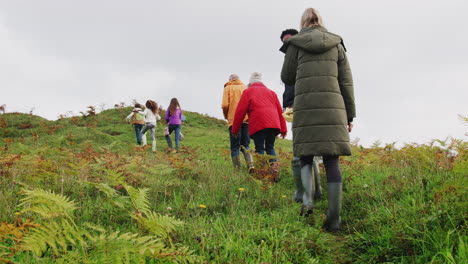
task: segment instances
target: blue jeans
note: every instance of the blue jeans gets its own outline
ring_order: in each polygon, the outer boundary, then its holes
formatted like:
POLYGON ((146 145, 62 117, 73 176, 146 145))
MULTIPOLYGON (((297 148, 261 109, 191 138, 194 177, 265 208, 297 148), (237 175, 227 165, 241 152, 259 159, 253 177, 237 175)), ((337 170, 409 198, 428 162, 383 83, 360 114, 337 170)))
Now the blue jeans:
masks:
POLYGON ((266 154, 270 155, 275 157, 276 158, 270 159, 270 162, 275 162, 277 161, 276 156, 276 151, 275 153, 274 145, 276 137, 279 133, 279 129, 271 128, 267 128, 259 131, 252 135, 251 134, 251 138, 254 140, 255 148, 255 152, 260 154, 264 154, 266 151, 266 154))
POLYGON ((169 133, 169 135, 166 135, 165 138, 170 149, 171 147, 172 149, 172 141, 170 137, 171 134, 174 130, 175 132, 175 139, 176 149, 178 149, 180 144, 180 139, 181 125, 170 125, 172 124, 168 125, 169 133))
POLYGON ((142 144, 142 140, 141 133, 140 133, 143 127, 143 124, 134 124, 135 133, 136 133, 137 144, 140 145, 142 144))
POLYGON ((240 147, 243 146, 246 150, 250 150, 249 144, 250 146, 250 138, 248 132, 248 124, 246 123, 242 123, 240 130, 237 136, 237 138, 234 138, 232 132, 232 127, 229 127, 230 142, 231 152, 231 157, 235 157, 240 155, 240 147))

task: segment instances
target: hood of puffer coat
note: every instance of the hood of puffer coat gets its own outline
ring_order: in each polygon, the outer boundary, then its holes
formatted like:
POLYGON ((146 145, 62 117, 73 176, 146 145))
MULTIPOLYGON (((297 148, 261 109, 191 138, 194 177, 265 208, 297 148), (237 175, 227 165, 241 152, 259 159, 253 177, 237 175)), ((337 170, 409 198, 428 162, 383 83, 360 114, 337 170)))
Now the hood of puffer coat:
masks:
POLYGON ((299 34, 293 36, 288 39, 288 44, 296 46, 312 53, 322 53, 327 51, 336 46, 342 42, 342 38, 335 34, 328 32, 324 27, 318 26, 303 28, 299 34))

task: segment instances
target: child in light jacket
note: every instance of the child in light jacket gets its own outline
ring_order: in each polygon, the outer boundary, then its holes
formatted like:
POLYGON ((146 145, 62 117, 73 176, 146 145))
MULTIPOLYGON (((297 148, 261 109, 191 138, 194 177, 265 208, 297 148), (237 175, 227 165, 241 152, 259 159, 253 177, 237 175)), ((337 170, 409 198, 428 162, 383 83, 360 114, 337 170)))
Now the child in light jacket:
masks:
MULTIPOLYGON (((148 100, 145 105, 146 105, 146 109, 142 112, 145 117, 145 126, 141 132, 141 135, 143 135, 149 130, 151 130, 152 142, 152 151, 155 152, 156 150, 156 140, 155 136, 156 130, 156 122, 161 119, 161 118, 158 113, 159 109, 158 108, 158 104, 152 100, 148 100)), ((143 141, 143 145, 146 145, 146 136, 141 137, 143 141)))

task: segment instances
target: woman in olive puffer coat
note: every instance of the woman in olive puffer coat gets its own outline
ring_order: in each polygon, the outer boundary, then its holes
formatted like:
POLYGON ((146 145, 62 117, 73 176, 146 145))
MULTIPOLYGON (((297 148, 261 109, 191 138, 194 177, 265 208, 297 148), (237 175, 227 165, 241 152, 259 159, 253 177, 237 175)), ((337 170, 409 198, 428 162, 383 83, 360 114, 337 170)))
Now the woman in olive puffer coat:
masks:
POLYGON ((322 19, 316 10, 312 8, 307 8, 302 16, 300 33, 288 39, 288 49, 285 57, 281 75, 282 81, 288 85, 295 84, 294 112, 293 123, 294 155, 301 158, 301 179, 306 190, 303 197, 303 204, 301 208, 301 214, 308 215, 312 213, 314 184, 311 168, 313 156, 323 156, 327 176, 328 196, 329 207, 324 227, 330 231, 337 231, 340 223, 341 200, 342 194, 342 178, 339 166, 339 155, 351 155, 351 150, 349 137, 355 112, 353 84, 351 72, 341 37, 328 31, 322 25, 322 19))

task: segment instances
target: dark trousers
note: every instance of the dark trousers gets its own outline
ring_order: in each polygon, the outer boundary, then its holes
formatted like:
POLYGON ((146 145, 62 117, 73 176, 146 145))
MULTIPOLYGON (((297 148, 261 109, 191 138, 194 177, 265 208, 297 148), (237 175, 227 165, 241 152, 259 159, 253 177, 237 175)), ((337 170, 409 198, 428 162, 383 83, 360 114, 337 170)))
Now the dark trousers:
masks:
POLYGON ((144 125, 142 124, 134 124, 134 127, 136 135, 137 140, 137 144, 140 145, 142 144, 142 138, 141 133, 140 133, 144 125))
POLYGON ((251 137, 254 141, 255 147, 255 152, 260 154, 264 154, 265 152, 269 155, 275 157, 271 159, 270 158, 270 162, 275 162, 277 161, 276 157, 276 153, 274 147, 274 145, 276 137, 279 133, 279 129, 271 128, 267 128, 256 132, 255 134, 251 135, 251 137))
POLYGON ((246 123, 242 123, 240 130, 237 136, 237 138, 234 138, 232 132, 232 127, 229 127, 230 144, 231 150, 231 157, 235 157, 240 155, 240 147, 242 146, 247 150, 249 150, 250 140, 250 138, 248 132, 248 124, 246 123))
MULTIPOLYGON (((339 164, 339 156, 323 156, 323 162, 325 167, 327 178, 327 182, 341 183, 342 181, 342 176, 339 164)), ((314 156, 308 156, 306 157, 301 157, 301 167, 302 167, 307 164, 312 164, 314 156)))

